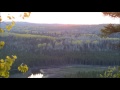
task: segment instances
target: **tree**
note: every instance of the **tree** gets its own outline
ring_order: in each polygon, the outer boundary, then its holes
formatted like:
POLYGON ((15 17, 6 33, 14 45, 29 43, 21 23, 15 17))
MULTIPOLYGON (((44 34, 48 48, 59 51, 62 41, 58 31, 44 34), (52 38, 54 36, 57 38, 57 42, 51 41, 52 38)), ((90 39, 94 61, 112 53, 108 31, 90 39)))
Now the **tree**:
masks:
POLYGON ((116 18, 120 18, 120 12, 104 12, 102 13, 106 16, 110 16, 116 18))
POLYGON ((120 78, 120 66, 116 67, 111 68, 113 67, 108 67, 108 69, 104 72, 103 76, 101 73, 100 76, 102 78, 120 78))
MULTIPOLYGON (((17 56, 16 55, 12 55, 12 57, 8 56, 6 56, 6 59, 0 59, 0 77, 4 78, 8 78, 9 76, 9 72, 11 69, 11 67, 17 58, 17 56)), ((9 25, 4 22, 3 20, 2 22, 2 16, 0 16, 0 24, 3 23, 5 23, 6 25, 6 30, 10 31, 15 24, 15 20, 14 22, 15 17, 8 14, 7 18, 12 21, 10 25, 9 23, 9 25)), ((28 70, 28 66, 27 65, 22 63, 19 67, 18 65, 18 70, 23 73, 27 72, 28 70)), ((23 19, 30 16, 31 12, 24 12, 22 16, 21 14, 20 17, 24 18, 23 19)), ((5 42, 4 41, 0 41, 0 49, 3 49, 4 45, 5 47, 5 42)), ((0 27, 0 33, 4 33, 5 30, 4 29, 0 27)))
MULTIPOLYGON (((105 71, 103 75, 101 73, 100 76, 102 78, 120 78, 120 66, 118 67, 110 68, 110 67, 105 71)), ((116 25, 110 24, 106 26, 105 25, 104 29, 101 30, 103 36, 107 36, 111 34, 120 32, 120 25, 116 25)), ((109 16, 113 18, 120 18, 120 12, 104 12, 102 13, 106 16, 109 16)), ((118 46, 120 47, 120 43, 118 46)))
MULTIPOLYGON (((106 26, 100 31, 102 32, 102 36, 107 36, 111 34, 120 32, 120 25, 119 25, 110 24, 106 26)), ((104 12, 103 13, 105 16, 109 16, 113 18, 119 18, 120 20, 120 12, 104 12)))

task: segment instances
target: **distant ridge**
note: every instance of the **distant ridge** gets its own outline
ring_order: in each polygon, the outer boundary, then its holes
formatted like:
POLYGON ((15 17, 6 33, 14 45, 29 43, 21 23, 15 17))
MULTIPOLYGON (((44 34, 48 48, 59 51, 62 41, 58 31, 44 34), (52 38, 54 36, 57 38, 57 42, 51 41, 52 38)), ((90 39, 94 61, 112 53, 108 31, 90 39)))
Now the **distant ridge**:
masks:
MULTIPOLYGON (((50 24, 40 23, 42 24, 38 23, 24 22, 16 22, 15 28, 14 26, 11 31, 12 33, 12 31, 15 32, 17 31, 22 32, 25 30, 26 30, 30 32, 35 31, 39 32, 37 31, 48 32, 54 32, 58 31, 67 32, 74 32, 78 33, 77 32, 85 34, 99 34, 101 33, 101 29, 105 27, 104 26, 108 25, 107 24, 103 24, 93 25, 95 24, 91 25, 76 24, 50 24)), ((10 24, 10 22, 5 22, 3 23, 1 23, 0 27, 5 28, 5 26, 6 24, 4 23, 10 24)), ((110 37, 117 36, 118 38, 119 34, 119 33, 111 35, 110 36, 110 37)))
MULTIPOLYGON (((94 25, 109 25, 107 24, 65 24, 53 23, 55 24, 51 23, 53 24, 41 23, 37 23, 27 22, 23 22, 17 21, 14 23, 19 24, 32 24, 36 25, 34 24, 38 25, 42 25, 40 24, 45 25, 73 25, 71 26, 75 25, 73 26, 85 25, 86 26, 87 25, 91 25, 89 26, 94 25)), ((12 23, 8 21, 5 21, 7 22, 3 22, 6 23, 12 23)), ((2 22, 1 23, 2 25, 2 22)), ((116 23, 116 25, 117 25, 117 24, 116 23)))

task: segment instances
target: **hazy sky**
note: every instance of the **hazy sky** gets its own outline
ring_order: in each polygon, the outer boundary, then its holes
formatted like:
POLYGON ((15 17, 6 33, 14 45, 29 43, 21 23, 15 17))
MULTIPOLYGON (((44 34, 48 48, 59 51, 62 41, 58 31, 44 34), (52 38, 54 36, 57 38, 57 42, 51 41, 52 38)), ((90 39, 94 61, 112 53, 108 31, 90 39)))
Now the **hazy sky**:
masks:
POLYGON ((32 12, 30 17, 24 20, 23 20, 19 17, 21 13, 24 13, 22 12, 1 12, 0 15, 4 18, 2 19, 6 20, 6 16, 7 14, 14 15, 16 17, 16 21, 23 21, 27 22, 40 23, 53 23, 68 24, 100 24, 111 23, 115 23, 120 24, 120 19, 115 19, 108 16, 105 16, 101 13, 103 12, 32 12))

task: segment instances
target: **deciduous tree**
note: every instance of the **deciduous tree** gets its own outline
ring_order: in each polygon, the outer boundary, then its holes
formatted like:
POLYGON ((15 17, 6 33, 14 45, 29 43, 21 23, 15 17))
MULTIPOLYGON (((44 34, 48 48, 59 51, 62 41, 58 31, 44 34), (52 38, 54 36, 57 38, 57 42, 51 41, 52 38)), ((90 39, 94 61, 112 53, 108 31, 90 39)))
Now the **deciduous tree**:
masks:
MULTIPOLYGON (((17 56, 16 55, 12 55, 10 58, 10 56, 6 56, 6 58, 4 59, 0 59, 0 77, 4 78, 8 78, 9 76, 9 72, 11 69, 11 67, 17 58, 17 56)), ((7 18, 12 21, 11 22, 10 24, 6 24, 2 19, 2 16, 0 16, 0 24, 3 23, 5 23, 6 27, 6 30, 10 31, 13 27, 15 24, 15 20, 14 22, 15 17, 8 14, 7 18)), ((23 73, 27 72, 28 70, 28 66, 27 65, 22 63, 19 67, 18 65, 18 70, 23 73)), ((29 12, 25 12, 19 16, 22 17, 24 19, 27 17, 29 17, 31 13, 29 12)), ((0 49, 3 49, 4 45, 5 47, 5 42, 4 41, 0 41, 0 49)), ((0 28, 0 33, 4 33, 5 29, 4 30, 1 26, 0 28)))

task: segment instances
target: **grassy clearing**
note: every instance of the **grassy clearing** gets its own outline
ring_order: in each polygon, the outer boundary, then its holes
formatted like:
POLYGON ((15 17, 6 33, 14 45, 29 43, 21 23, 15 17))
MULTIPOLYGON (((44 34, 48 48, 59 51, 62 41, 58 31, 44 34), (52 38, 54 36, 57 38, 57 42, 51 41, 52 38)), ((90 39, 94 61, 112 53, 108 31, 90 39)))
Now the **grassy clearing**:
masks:
MULTIPOLYGON (((70 66, 60 66, 62 67, 49 68, 49 67, 44 69, 38 69, 38 73, 40 73, 40 70, 42 70, 42 74, 44 75, 43 78, 98 78, 100 73, 101 73, 108 68, 107 66, 103 67, 104 66, 99 66, 85 65, 72 65, 70 66)), ((26 78, 32 74, 32 72, 30 69, 29 72, 25 73, 26 74, 22 74, 20 73, 11 75, 10 78, 26 78)))
POLYGON ((107 65, 106 67, 95 66, 81 65, 75 65, 71 66, 66 66, 58 68, 55 68, 43 69, 44 73, 44 77, 43 78, 47 76, 47 78, 95 78, 99 77, 99 74, 103 72, 103 71, 107 69, 107 65))

